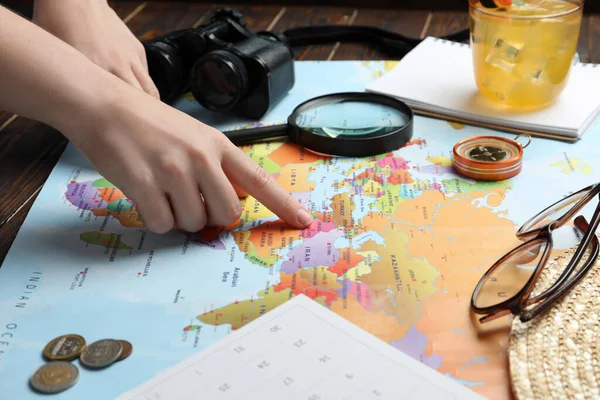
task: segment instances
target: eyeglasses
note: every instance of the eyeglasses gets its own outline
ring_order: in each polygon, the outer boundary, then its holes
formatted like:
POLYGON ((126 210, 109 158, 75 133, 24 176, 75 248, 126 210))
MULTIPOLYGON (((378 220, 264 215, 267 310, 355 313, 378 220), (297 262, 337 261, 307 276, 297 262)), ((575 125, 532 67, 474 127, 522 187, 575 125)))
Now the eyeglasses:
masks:
POLYGON ((471 309, 478 314, 485 314, 479 321, 485 323, 509 314, 517 315, 522 322, 526 322, 541 314, 571 289, 586 273, 598 257, 599 244, 595 232, 600 222, 600 199, 589 224, 581 214, 574 219, 574 224, 582 236, 570 262, 553 284, 542 292, 532 297, 532 292, 551 254, 553 246, 553 232, 567 223, 587 204, 595 197, 600 195, 600 183, 596 183, 568 196, 546 208, 525 223, 518 231, 516 236, 525 242, 501 257, 482 277, 474 290, 471 301, 471 309), (585 252, 589 251, 587 258, 583 259, 585 252))

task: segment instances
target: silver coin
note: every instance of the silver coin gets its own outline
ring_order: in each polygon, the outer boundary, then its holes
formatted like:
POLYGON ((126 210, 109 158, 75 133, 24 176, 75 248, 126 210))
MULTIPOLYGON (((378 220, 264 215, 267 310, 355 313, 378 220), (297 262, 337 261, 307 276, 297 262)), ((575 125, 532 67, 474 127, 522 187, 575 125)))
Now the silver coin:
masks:
POLYGON ((123 350, 122 345, 118 340, 110 339, 102 339, 88 345, 86 347, 80 356, 80 362, 84 365, 90 368, 103 368, 117 361, 123 350))
POLYGON ((51 361, 53 362, 46 363, 35 372, 30 379, 31 386, 37 391, 48 394, 59 393, 71 387, 77 382, 79 375, 79 371, 76 366, 69 362, 63 361, 51 361))

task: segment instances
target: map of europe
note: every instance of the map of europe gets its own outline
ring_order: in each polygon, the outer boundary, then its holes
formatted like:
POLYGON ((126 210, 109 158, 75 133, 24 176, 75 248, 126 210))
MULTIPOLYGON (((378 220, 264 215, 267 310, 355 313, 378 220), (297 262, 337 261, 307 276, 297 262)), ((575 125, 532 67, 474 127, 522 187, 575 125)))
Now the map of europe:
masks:
MULTIPOLYGON (((121 190, 96 172, 78 151, 69 146, 41 191, 0 270, 0 398, 38 398, 27 385, 30 374, 43 363, 42 348, 51 339, 64 333, 78 333, 90 341, 106 338, 128 339, 135 349, 129 358, 100 372, 81 369, 78 383, 60 396, 66 399, 114 398, 299 294, 304 294, 401 351, 489 398, 510 398, 505 333, 498 324, 483 329, 468 309, 473 287, 491 263, 518 242, 514 235, 520 224, 558 198, 593 183, 600 164, 592 149, 599 144, 600 127, 596 123, 581 143, 567 144, 536 138, 525 152, 525 168, 519 176, 505 182, 477 182, 457 175, 452 168, 451 148, 460 139, 490 131, 416 116, 414 137, 403 149, 362 159, 320 156, 289 143, 275 142, 243 147, 244 151, 313 213, 314 223, 305 230, 292 229, 251 196, 242 200, 244 211, 239 221, 227 227, 211 228, 192 234, 176 231, 157 236, 146 231, 135 207, 121 190), (566 189, 558 193, 555 182, 566 189)), ((338 91, 362 91, 365 85, 394 66, 394 62, 296 62, 297 87, 260 122, 266 124, 283 122, 296 104, 315 96, 338 91)), ((204 111, 186 97, 176 107, 220 129, 243 127, 253 123, 204 111)))

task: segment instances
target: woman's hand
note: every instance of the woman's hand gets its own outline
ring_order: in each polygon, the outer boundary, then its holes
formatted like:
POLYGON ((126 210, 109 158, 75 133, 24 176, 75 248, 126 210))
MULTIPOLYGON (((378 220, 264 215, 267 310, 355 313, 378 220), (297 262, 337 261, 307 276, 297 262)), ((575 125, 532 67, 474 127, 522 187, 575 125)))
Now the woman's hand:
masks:
POLYGON ((122 190, 135 204, 149 229, 154 232, 163 233, 175 227, 191 232, 197 231, 206 226, 224 226, 235 222, 240 216, 242 208, 233 184, 253 196, 285 221, 297 228, 305 228, 312 220, 310 213, 304 208, 243 152, 232 144, 222 133, 171 107, 111 77, 110 98, 100 110, 88 115, 81 115, 76 119, 66 120, 61 131, 71 138, 73 143, 96 167, 98 172, 122 190))
POLYGON ((133 34, 110 7, 106 0, 35 0, 33 20, 36 24, 77 49, 102 68, 112 73, 137 88, 159 98, 159 92, 149 75, 145 51, 142 44, 133 34))
POLYGON ((297 228, 306 228, 312 219, 308 211, 244 153, 228 141, 223 134, 123 81, 92 62, 80 52, 26 20, 0 6, 0 89, 0 109, 43 122, 59 130, 91 161, 100 173, 134 202, 147 226, 152 232, 161 233, 176 227, 195 233, 207 225, 227 225, 236 221, 240 215, 241 207, 233 185, 250 194, 286 222, 297 228))

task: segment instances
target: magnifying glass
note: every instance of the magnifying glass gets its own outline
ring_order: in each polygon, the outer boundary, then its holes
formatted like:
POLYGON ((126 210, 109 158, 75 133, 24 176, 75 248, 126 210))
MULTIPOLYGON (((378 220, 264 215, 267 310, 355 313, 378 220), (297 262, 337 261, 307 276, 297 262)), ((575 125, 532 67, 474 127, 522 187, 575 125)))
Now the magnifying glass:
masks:
POLYGON ((362 92, 350 92, 330 94, 313 98, 298 105, 293 111, 285 124, 222 132, 236 145, 241 145, 287 137, 291 142, 317 153, 336 156, 359 157, 371 156, 389 152, 401 148, 412 138, 414 113, 411 108, 402 101, 385 95, 362 92))

